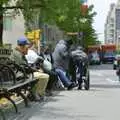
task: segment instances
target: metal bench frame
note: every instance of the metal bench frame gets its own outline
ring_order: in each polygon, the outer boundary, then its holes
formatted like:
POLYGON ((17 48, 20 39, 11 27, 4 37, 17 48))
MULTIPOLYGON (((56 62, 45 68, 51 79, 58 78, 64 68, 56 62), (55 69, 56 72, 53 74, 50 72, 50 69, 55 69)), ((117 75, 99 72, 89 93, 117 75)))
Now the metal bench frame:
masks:
MULTIPOLYGON (((11 99, 11 96, 15 94, 16 93, 17 95, 22 97, 24 101, 26 107, 30 106, 28 104, 28 99, 22 92, 22 91, 26 91, 24 92, 29 91, 31 95, 32 93, 33 95, 32 90, 33 86, 36 84, 37 80, 38 79, 33 78, 33 73, 31 73, 32 75, 32 79, 26 78, 26 74, 23 73, 25 79, 22 79, 19 83, 16 78, 15 76, 12 82, 14 82, 10 85, 12 86, 9 86, 5 84, 4 85, 4 81, 5 80, 1 81, 0 94, 0 99, 3 98, 5 98, 10 101, 13 105, 15 109, 16 114, 18 111, 17 105, 16 105, 15 101, 11 99)), ((13 70, 10 66, 11 64, 5 65, 7 64, 0 64, 2 67, 0 67, 0 68, 4 68, 5 67, 11 71, 13 70)), ((1 108, 0 111, 1 115, 2 114, 3 119, 5 119, 5 115, 4 110, 3 112, 1 108)), ((17 65, 17 69, 20 68, 23 69, 19 66, 18 68, 18 65, 17 65)), ((14 73, 13 76, 15 75, 14 71, 12 72, 14 73)), ((16 64, 12 64, 14 65, 16 65, 16 64)), ((21 71, 24 72, 26 71, 21 71)))

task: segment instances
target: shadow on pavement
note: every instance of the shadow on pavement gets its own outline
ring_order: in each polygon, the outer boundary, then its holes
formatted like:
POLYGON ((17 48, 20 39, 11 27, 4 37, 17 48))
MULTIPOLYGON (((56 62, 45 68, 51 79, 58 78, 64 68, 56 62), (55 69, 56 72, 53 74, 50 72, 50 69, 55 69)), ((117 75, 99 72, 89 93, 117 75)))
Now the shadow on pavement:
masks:
POLYGON ((60 91, 55 91, 53 96, 49 97, 45 97, 47 98, 42 102, 29 102, 30 106, 30 107, 25 108, 24 105, 24 103, 21 103, 18 107, 19 112, 17 114, 13 111, 15 110, 8 111, 7 114, 6 112, 7 116, 6 120, 30 120, 31 117, 34 116, 35 113, 40 112, 43 108, 43 106, 47 104, 49 102, 58 102, 59 99, 56 99, 55 96, 59 96, 60 91))
POLYGON ((64 110, 64 107, 59 108, 59 106, 55 107, 56 106, 50 107, 52 106, 49 106, 45 107, 39 111, 39 112, 34 115, 36 116, 31 117, 33 118, 29 120, 35 120, 33 119, 38 120, 39 120, 40 116, 41 118, 41 120, 44 119, 42 120, 58 120, 56 119, 61 120, 72 120, 73 119, 74 120, 74 117, 76 120, 85 119, 90 119, 90 118, 94 120, 96 120, 94 119, 98 117, 90 115, 89 115, 82 113, 77 113, 73 112, 73 109, 72 111, 69 105, 69 108, 66 109, 68 109, 67 112, 64 110), (48 118, 49 116, 49 119, 48 118))
POLYGON ((90 65, 89 68, 93 70, 113 70, 113 64, 103 64, 99 65, 90 65))
POLYGON ((107 88, 105 89, 109 88, 107 89, 111 88, 116 89, 116 88, 120 88, 120 85, 113 85, 101 84, 92 84, 91 87, 94 88, 107 88))

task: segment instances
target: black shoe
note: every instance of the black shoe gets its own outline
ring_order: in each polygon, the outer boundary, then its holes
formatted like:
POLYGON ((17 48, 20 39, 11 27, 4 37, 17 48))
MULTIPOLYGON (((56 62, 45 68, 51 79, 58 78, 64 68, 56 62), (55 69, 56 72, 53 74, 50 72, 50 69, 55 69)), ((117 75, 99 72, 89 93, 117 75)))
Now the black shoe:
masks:
POLYGON ((78 83, 73 82, 73 86, 76 87, 78 86, 78 83))
POLYGON ((71 90, 75 87, 73 83, 72 82, 70 86, 68 86, 68 90, 71 90))
POLYGON ((81 90, 82 89, 82 85, 79 85, 78 88, 78 90, 81 90))

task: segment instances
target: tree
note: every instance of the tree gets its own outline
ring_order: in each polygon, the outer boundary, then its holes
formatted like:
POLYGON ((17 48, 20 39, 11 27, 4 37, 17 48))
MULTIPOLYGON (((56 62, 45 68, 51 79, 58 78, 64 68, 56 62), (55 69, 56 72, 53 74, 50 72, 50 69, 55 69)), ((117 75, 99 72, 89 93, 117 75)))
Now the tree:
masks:
MULTIPOLYGON (((3 4, 7 4, 3 10, 6 9, 21 9, 23 13, 24 17, 26 21, 26 26, 29 26, 26 28, 30 29, 29 24, 27 23, 34 24, 35 18, 35 16, 39 16, 39 24, 41 21, 48 24, 55 25, 61 30, 66 33, 67 32, 81 32, 81 30, 84 34, 83 41, 85 46, 90 43, 94 43, 96 38, 95 30, 94 30, 92 26, 93 18, 95 14, 96 13, 91 11, 93 11, 93 6, 90 6, 88 10, 87 11, 86 15, 83 15, 80 9, 80 5, 81 5, 79 0, 33 0, 17 0, 16 5, 17 6, 8 6, 8 4, 7 3, 11 0, 3 0, 3 2, 1 4, 1 8, 3 8, 3 4)), ((4 11, 1 11, 2 15, 0 16, 2 16, 4 11)), ((1 32, 2 30, 2 24, 1 26, 1 32)), ((0 39, 1 40, 0 43, 2 43, 2 39, 0 39)), ((39 26, 40 28, 40 23, 39 26)), ((1 37, 1 33, 0 35, 1 37)))
POLYGON ((56 24, 62 31, 67 32, 83 32, 84 37, 83 38, 83 43, 82 43, 85 47, 89 44, 95 44, 95 43, 97 36, 95 33, 95 31, 92 26, 93 20, 93 18, 96 14, 96 12, 93 12, 94 5, 89 6, 88 11, 87 9, 86 14, 83 14, 80 8, 81 4, 80 5, 79 0, 65 0, 67 1, 61 0, 57 0, 57 3, 56 1, 52 1, 51 4, 47 5, 48 7, 49 5, 49 9, 47 12, 45 8, 44 11, 44 21, 48 23, 49 24, 56 24))

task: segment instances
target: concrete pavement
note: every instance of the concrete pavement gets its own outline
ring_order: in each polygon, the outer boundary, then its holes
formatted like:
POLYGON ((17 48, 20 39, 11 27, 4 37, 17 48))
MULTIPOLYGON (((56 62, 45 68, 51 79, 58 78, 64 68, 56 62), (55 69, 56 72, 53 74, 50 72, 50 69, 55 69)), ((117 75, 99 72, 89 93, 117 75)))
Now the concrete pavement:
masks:
POLYGON ((75 89, 71 91, 62 91, 55 96, 48 99, 48 102, 38 103, 34 103, 31 108, 27 108, 23 110, 22 110, 21 114, 17 116, 14 120, 120 120, 120 84, 117 77, 115 73, 112 69, 111 65, 103 65, 101 66, 95 66, 91 68, 91 73, 90 71, 91 77, 91 87, 90 91, 81 90, 79 91, 75 89))

